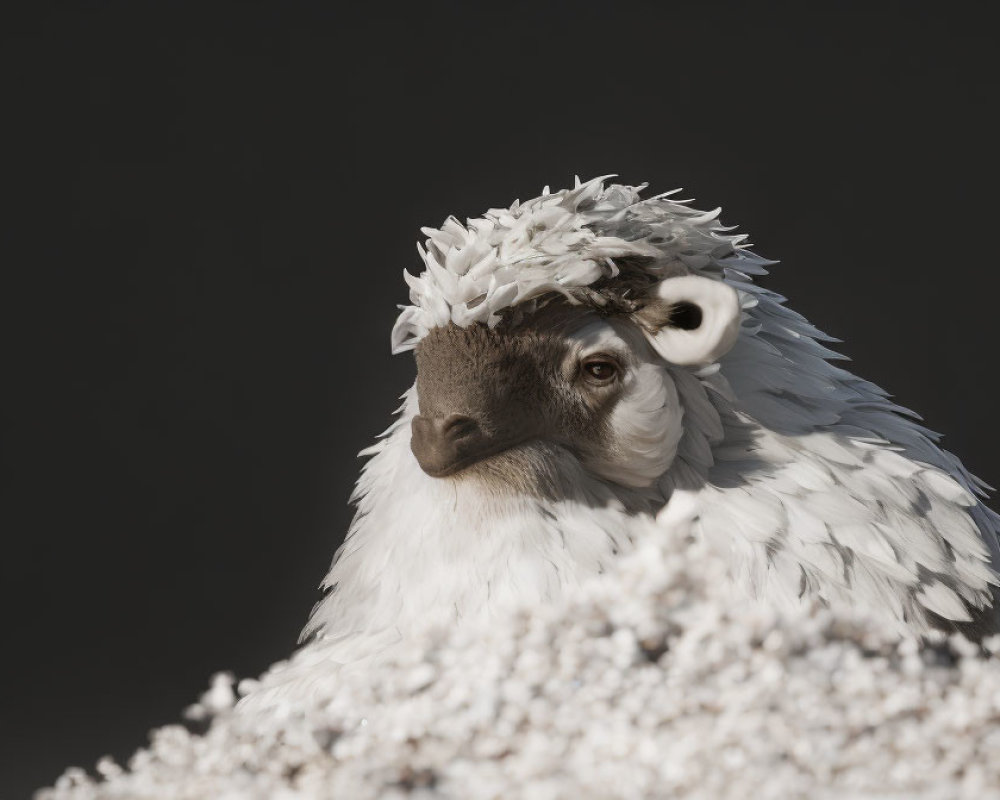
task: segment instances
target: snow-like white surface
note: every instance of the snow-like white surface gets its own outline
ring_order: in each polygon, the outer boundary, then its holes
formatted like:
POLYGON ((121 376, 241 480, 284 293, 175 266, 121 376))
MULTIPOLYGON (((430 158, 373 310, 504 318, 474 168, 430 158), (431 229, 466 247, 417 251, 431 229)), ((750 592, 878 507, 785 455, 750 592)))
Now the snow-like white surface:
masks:
MULTIPOLYGON (((615 570, 551 606, 523 610, 480 630, 471 627, 421 632, 377 666, 345 671, 316 668, 310 694, 285 695, 280 706, 235 707, 230 678, 220 676, 195 711, 215 717, 204 737, 178 726, 162 727, 124 769, 107 761, 98 764, 99 782, 74 769, 38 796, 44 800, 96 798, 358 798, 378 797, 533 798, 628 797, 727 798, 1000 798, 1000 660, 955 636, 923 647, 889 623, 855 610, 774 610, 734 594, 723 560, 684 534, 657 533, 619 563, 615 570)), ((1000 650, 1000 636, 985 643, 991 653, 1000 650)))

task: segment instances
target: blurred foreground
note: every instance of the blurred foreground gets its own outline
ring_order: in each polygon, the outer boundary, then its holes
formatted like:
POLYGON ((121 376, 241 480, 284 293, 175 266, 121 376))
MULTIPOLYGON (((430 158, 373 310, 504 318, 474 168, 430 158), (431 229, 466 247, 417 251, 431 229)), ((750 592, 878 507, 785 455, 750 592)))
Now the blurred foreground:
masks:
POLYGON ((82 800, 86 798, 353 798, 419 796, 470 798, 568 798, 591 797, 773 798, 810 797, 1000 798, 1000 636, 980 648, 957 636, 923 644, 874 616, 841 609, 771 609, 735 594, 722 559, 681 533, 657 533, 607 574, 557 605, 520 611, 482 628, 423 631, 376 663, 342 671, 324 662, 322 649, 314 645, 268 678, 239 685, 250 701, 234 708, 236 693, 228 676, 220 676, 191 714, 212 721, 204 736, 179 725, 160 728, 124 769, 107 760, 98 765, 99 780, 72 768, 39 800, 82 800))

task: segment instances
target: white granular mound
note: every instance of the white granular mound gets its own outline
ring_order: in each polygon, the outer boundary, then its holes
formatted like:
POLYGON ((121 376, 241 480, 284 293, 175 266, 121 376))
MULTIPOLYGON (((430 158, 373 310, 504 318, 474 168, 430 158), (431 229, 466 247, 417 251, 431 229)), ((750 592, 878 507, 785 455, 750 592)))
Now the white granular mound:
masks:
POLYGON ((1000 636, 980 648, 957 636, 922 643, 875 616, 844 609, 776 610, 735 595, 722 559, 685 534, 661 532, 646 540, 613 571, 549 606, 522 610, 482 626, 418 632, 376 665, 354 670, 314 665, 308 691, 283 695, 282 703, 253 702, 267 695, 269 680, 243 683, 250 702, 237 706, 231 676, 219 676, 193 712, 213 719, 204 736, 177 725, 158 729, 124 769, 105 758, 95 780, 79 769, 68 770, 39 800, 82 800, 86 798, 384 798, 399 797, 508 798, 654 797, 691 798, 1000 798, 1000 636))

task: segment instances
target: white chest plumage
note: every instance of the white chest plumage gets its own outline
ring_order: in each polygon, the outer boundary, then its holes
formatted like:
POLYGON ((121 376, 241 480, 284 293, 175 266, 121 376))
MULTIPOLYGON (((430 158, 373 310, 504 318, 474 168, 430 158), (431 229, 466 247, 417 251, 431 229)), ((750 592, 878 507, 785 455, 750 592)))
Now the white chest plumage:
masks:
POLYGON ((637 526, 650 523, 656 510, 658 493, 630 490, 592 476, 568 453, 550 449, 542 456, 558 483, 543 495, 491 484, 481 480, 440 480, 424 474, 409 448, 409 421, 415 410, 415 393, 411 390, 406 409, 375 450, 359 482, 356 494, 358 516, 324 584, 331 592, 316 609, 306 630, 332 639, 392 631, 402 634, 415 623, 487 618, 512 604, 551 602, 567 587, 604 570, 614 555, 629 546, 637 526))

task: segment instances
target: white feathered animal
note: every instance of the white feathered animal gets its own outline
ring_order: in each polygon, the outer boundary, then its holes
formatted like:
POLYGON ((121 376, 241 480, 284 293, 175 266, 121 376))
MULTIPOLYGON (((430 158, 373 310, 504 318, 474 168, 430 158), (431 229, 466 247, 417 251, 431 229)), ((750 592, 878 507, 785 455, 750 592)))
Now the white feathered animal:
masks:
POLYGON ((831 340, 782 303, 785 299, 752 283, 769 262, 746 249, 716 218, 663 195, 641 199, 641 187, 607 184, 600 178, 471 219, 464 225, 451 217, 418 248, 426 268, 417 278, 405 273, 412 305, 404 306, 391 336, 395 352, 415 350, 418 375, 391 427, 371 449, 354 495, 358 515, 324 582, 329 594, 315 607, 304 633, 342 662, 387 646, 420 622, 481 619, 512 602, 547 602, 578 581, 600 572, 652 524, 682 517, 731 559, 734 577, 760 596, 794 601, 801 598, 874 605, 917 629, 958 627, 973 634, 995 629, 999 517, 975 498, 985 487, 881 389, 829 362, 838 355, 820 343, 831 340))

